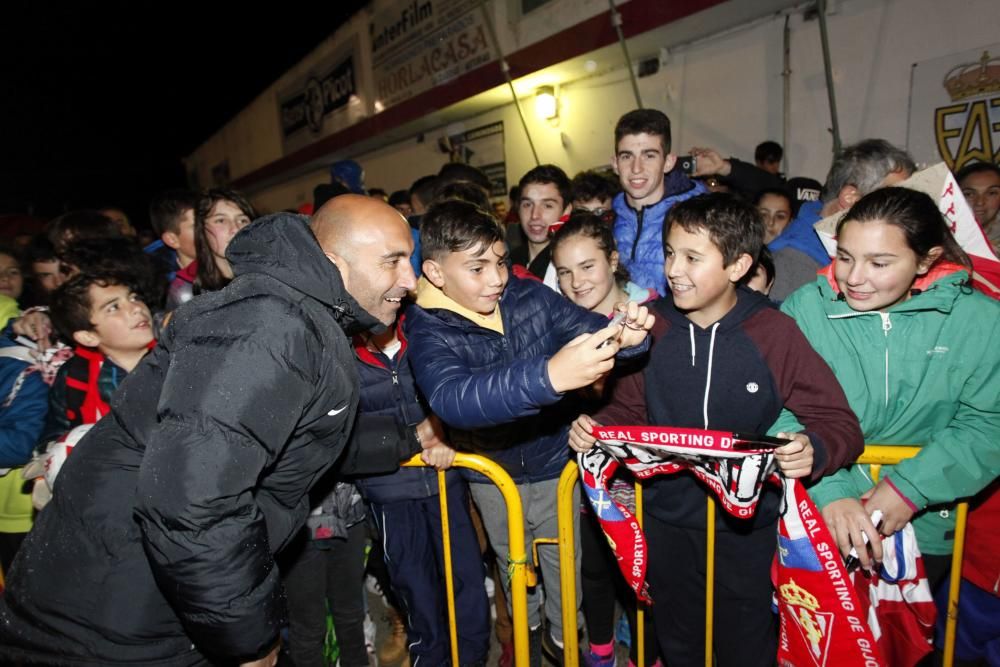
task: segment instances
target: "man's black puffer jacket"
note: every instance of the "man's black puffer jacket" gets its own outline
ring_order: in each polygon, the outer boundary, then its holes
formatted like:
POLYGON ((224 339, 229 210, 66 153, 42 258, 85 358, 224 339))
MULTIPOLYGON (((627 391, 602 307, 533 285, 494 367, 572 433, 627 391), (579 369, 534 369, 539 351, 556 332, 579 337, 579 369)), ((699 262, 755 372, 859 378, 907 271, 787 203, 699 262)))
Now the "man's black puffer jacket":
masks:
MULTIPOLYGON (((98 423, 73 451, 57 479, 53 501, 42 513, 14 563, 0 608, 0 656, 41 664, 143 664, 166 665, 229 664, 262 656, 272 646, 285 619, 283 594, 273 556, 306 520, 308 488, 342 455, 356 411, 359 391, 354 358, 347 335, 378 325, 345 291, 338 271, 324 254, 301 216, 280 214, 257 220, 233 239, 228 253, 237 277, 225 290, 200 296, 179 309, 158 345, 121 385, 109 416, 98 423)), ((384 438, 369 440, 365 447, 386 447, 348 458, 347 467, 392 469, 411 444, 392 421, 384 438)))

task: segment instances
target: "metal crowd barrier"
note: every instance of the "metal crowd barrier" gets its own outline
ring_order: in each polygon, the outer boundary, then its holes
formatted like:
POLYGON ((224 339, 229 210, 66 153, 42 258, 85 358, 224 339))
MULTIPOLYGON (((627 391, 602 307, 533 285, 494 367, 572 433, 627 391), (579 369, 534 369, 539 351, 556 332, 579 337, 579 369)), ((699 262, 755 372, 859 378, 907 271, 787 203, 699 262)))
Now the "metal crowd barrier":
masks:
MULTIPOLYGON (((557 505, 559 528, 560 571, 562 582, 562 607, 564 634, 564 667, 579 667, 579 650, 577 636, 571 629, 577 626, 574 555, 573 513, 580 510, 572 505, 572 492, 580 474, 576 462, 569 462, 560 477, 557 505)), ((952 565, 950 576, 943 663, 944 667, 953 667, 958 613, 959 594, 968 502, 959 502, 957 506, 952 565)), ((713 667, 713 656, 715 499, 709 495, 706 528, 706 572, 705 667, 713 667)), ((877 483, 882 465, 892 465, 918 454, 920 446, 868 445, 857 463, 870 465, 872 479, 877 483)), ((640 604, 637 611, 637 665, 645 665, 644 612, 640 604)), ((635 517, 642 526, 642 485, 637 481, 635 485, 636 497, 635 517)), ((538 540, 535 542, 552 542, 552 540, 538 540)))
MULTIPOLYGON (((484 475, 497 486, 504 499, 508 515, 508 538, 509 542, 508 573, 510 585, 515 666, 529 667, 529 634, 527 608, 527 586, 535 584, 533 573, 527 566, 526 546, 524 540, 524 523, 522 503, 516 486, 507 473, 497 464, 482 456, 457 453, 452 467, 470 468, 484 475)), ((452 664, 459 665, 454 587, 445 472, 437 471, 442 522, 443 545, 452 664)), ((408 467, 426 467, 418 454, 402 465, 408 467)), ((499 587, 503 582, 496 582, 499 587)))

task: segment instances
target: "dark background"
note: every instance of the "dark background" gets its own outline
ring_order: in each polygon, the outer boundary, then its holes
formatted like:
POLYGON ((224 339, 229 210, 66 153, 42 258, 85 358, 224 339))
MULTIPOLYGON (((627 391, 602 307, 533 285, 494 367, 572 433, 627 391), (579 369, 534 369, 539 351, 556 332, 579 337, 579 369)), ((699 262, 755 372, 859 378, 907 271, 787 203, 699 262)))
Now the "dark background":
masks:
POLYGON ((187 185, 181 160, 363 6, 366 0, 329 0, 320 4, 287 0, 256 8, 247 3, 146 3, 118 1, 70 4, 14 1, 0 6, 0 213, 31 213, 45 219, 74 208, 112 206, 122 207, 139 227, 147 225, 146 207, 151 196, 162 189, 187 185))

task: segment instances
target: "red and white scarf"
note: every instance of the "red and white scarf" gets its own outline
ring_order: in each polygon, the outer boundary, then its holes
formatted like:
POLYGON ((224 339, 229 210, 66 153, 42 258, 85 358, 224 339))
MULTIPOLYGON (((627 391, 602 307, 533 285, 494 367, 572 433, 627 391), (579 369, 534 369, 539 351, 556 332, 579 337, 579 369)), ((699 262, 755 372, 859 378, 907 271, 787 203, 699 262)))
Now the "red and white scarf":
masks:
POLYGON ((634 516, 609 495, 606 484, 619 465, 625 465, 639 480, 689 469, 715 492, 725 510, 737 518, 753 516, 765 481, 783 485, 785 508, 779 522, 779 547, 773 573, 781 627, 778 661, 781 666, 879 667, 884 664, 867 618, 836 546, 811 499, 799 480, 786 480, 775 472, 774 454, 769 451, 734 448, 733 434, 728 432, 664 427, 627 426, 619 427, 595 427, 593 433, 601 445, 578 457, 583 487, 614 552, 623 575, 640 599, 650 603, 646 581, 648 554, 645 538, 634 516))

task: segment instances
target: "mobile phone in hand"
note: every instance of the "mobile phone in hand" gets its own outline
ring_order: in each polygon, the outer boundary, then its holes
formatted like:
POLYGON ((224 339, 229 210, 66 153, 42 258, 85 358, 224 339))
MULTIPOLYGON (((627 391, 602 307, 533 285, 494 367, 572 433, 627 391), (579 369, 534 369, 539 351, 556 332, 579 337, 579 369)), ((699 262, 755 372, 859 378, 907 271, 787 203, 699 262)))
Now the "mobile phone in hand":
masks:
MULTIPOLYGON (((623 325, 626 317, 626 312, 617 312, 611 319, 608 326, 618 326, 623 325)), ((609 338, 597 345, 598 349, 607 345, 615 338, 609 338)))

